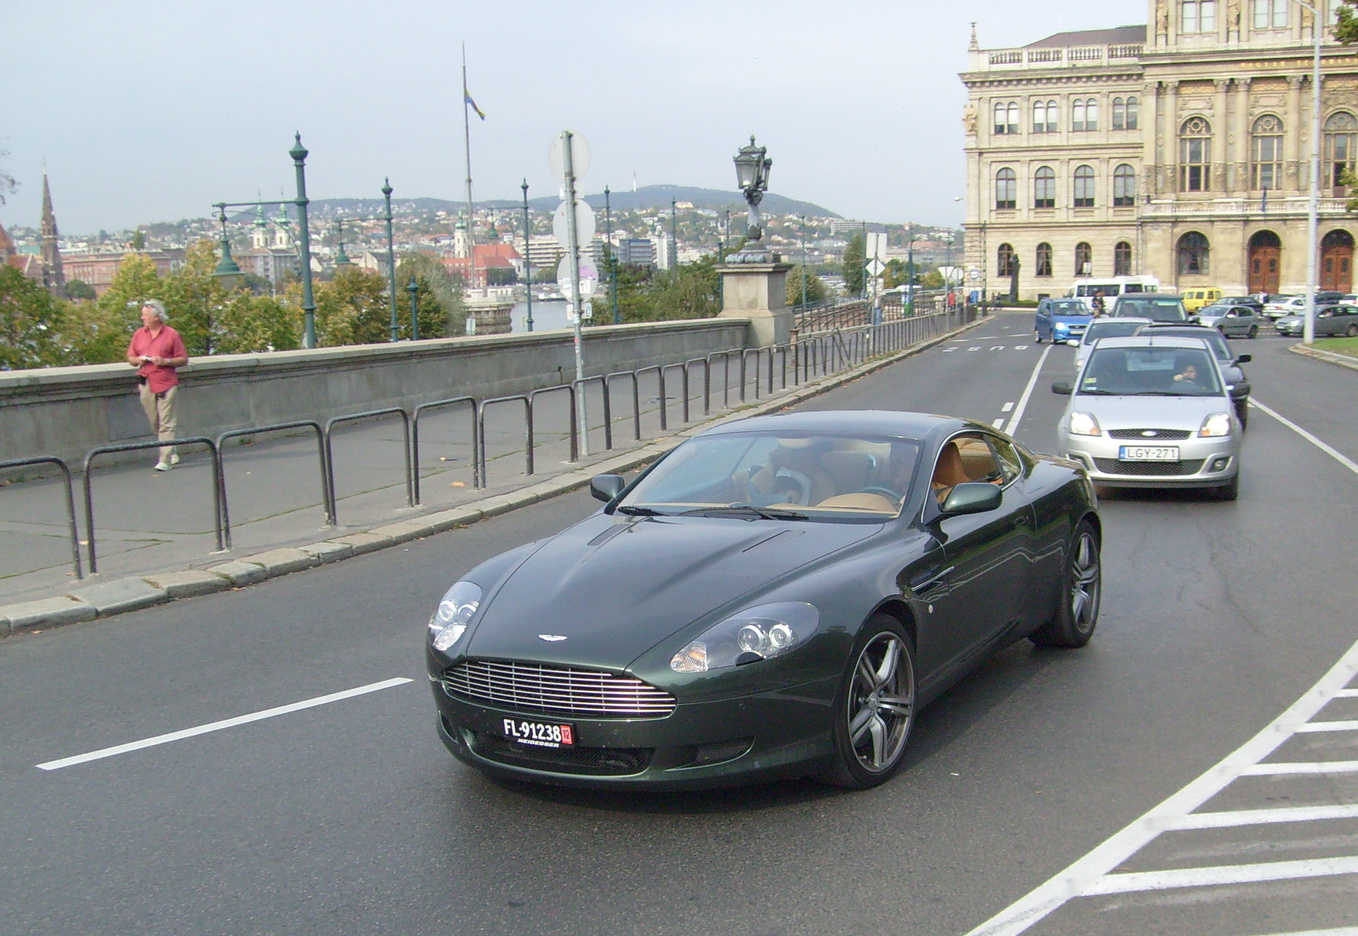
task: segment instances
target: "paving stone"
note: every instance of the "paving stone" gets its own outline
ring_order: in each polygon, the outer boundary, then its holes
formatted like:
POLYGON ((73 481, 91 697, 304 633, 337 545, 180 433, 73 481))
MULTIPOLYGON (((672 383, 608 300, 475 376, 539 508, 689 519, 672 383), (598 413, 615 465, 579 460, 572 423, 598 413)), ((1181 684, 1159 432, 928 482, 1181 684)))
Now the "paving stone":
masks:
POLYGON ((422 520, 411 519, 375 528, 369 532, 388 538, 392 545, 422 537, 428 535, 432 532, 422 520))
POLYGON ((185 570, 175 572, 146 576, 147 581, 166 591, 170 598, 176 599, 196 596, 229 589, 233 584, 232 580, 223 575, 203 570, 185 570))
POLYGON ((328 542, 344 545, 352 547, 354 555, 358 555, 394 545, 390 537, 379 535, 371 531, 362 531, 328 539, 328 542))
POLYGON ((100 616, 108 615, 152 606, 169 600, 171 596, 161 587, 149 583, 141 578, 130 577, 107 582, 85 586, 70 592, 71 596, 94 607, 100 616))
POLYGON ((270 578, 306 569, 319 564, 318 558, 297 548, 287 547, 272 550, 250 556, 243 560, 262 566, 270 578))
POLYGON ((205 571, 224 577, 234 586, 243 586, 255 584, 268 578, 268 574, 263 566, 254 562, 241 560, 237 560, 210 567, 205 571))
POLYGON ((0 614, 9 620, 9 633, 15 633, 92 620, 99 615, 94 606, 69 596, 62 596, 12 605, 0 609, 0 614))
POLYGON ((483 517, 483 513, 479 508, 467 507, 457 507, 435 513, 429 514, 421 518, 429 533, 435 533, 442 532, 460 527, 466 527, 480 521, 483 517))
POLYGON ((346 543, 325 541, 319 543, 311 544, 300 547, 303 551, 316 557, 321 565, 323 564, 347 558, 354 554, 353 546, 346 543))

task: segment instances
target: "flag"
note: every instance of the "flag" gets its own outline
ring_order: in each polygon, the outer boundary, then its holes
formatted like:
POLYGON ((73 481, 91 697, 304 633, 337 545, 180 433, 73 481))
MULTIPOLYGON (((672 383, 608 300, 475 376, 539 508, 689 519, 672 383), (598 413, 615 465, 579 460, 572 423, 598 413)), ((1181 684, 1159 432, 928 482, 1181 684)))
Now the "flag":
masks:
POLYGON ((464 86, 464 102, 468 105, 477 113, 481 120, 485 120, 486 116, 477 105, 464 86))

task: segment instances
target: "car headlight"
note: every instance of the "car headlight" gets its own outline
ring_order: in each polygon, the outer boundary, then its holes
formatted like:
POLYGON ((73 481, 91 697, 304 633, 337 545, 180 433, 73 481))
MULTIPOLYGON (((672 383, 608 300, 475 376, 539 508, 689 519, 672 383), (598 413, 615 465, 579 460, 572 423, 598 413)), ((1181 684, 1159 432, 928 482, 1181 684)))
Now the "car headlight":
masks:
POLYGON ((441 652, 446 652, 465 632, 468 622, 479 606, 482 595, 481 587, 469 581, 459 581, 452 586, 440 602, 428 625, 433 647, 441 652))
POLYGON ((1095 436, 1101 436, 1101 430, 1097 421, 1093 414, 1076 411, 1071 413, 1068 425, 1069 432, 1074 435, 1095 436))
POLYGON ((1212 413, 1205 418, 1198 432, 1198 437, 1219 437, 1228 436, 1231 431, 1231 427, 1229 413, 1212 413))
POLYGON ((802 645, 819 627, 819 612, 813 605, 803 602, 780 602, 753 607, 728 617, 705 632, 674 655, 670 662, 671 670, 680 673, 696 673, 770 659, 802 645))

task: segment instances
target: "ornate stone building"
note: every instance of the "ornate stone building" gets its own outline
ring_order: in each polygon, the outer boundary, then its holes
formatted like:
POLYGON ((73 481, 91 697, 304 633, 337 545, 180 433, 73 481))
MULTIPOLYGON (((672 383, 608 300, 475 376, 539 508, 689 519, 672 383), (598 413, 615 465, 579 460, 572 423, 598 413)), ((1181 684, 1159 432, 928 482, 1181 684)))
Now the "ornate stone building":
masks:
MULTIPOLYGON (((973 30, 968 71, 960 75, 969 95, 964 121, 967 168, 966 264, 972 288, 1008 293, 1015 271, 1020 298, 1065 294, 1079 276, 1155 275, 1165 291, 1217 285, 1227 293, 1303 293, 1308 278, 1308 212, 1311 184, 1313 17, 1297 0, 1147 0, 1149 25, 1056 34, 1024 47, 983 50, 973 30)), ((1358 154, 1358 56, 1322 30, 1317 288, 1353 291, 1354 218, 1346 211, 1347 194, 1339 179, 1358 154)), ((1329 24, 1339 0, 1315 0, 1329 24)))

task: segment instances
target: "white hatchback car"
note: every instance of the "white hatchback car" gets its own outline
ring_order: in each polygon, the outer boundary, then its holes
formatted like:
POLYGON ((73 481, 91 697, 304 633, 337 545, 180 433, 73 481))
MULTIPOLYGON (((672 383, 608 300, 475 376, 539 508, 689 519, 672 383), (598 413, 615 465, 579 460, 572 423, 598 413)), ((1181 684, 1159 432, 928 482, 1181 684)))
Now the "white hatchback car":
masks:
POLYGON ((1126 338, 1103 338, 1095 345, 1074 383, 1055 382, 1052 391, 1071 396, 1058 428, 1059 453, 1083 463, 1094 483, 1106 486, 1208 488, 1222 501, 1238 498, 1242 428, 1213 353, 1201 338, 1142 335, 1126 338))

